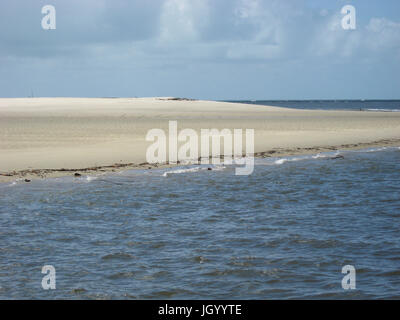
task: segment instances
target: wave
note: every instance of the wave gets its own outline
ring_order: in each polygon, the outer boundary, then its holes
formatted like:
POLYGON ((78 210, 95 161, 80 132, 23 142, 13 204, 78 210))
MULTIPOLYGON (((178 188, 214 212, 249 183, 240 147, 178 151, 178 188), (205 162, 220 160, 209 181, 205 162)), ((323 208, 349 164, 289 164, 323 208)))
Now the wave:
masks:
POLYGON ((198 167, 196 167, 192 168, 182 169, 172 170, 164 172, 162 176, 167 177, 172 174, 186 173, 191 172, 196 172, 200 170, 202 168, 198 167))
POLYGON ((306 160, 321 159, 332 159, 341 158, 343 157, 339 151, 335 152, 330 152, 322 153, 307 155, 295 156, 291 156, 279 158, 273 157, 275 158, 270 158, 258 159, 255 164, 258 165, 281 165, 288 162, 293 162, 306 160))
POLYGON ((367 152, 367 153, 371 152, 375 152, 384 151, 390 149, 387 147, 377 147, 373 148, 370 148, 358 150, 354 150, 353 152, 360 152, 362 153, 367 152))
POLYGON ((366 153, 386 151, 395 150, 400 150, 400 147, 388 147, 382 146, 384 147, 379 147, 369 148, 358 150, 340 150, 333 152, 324 152, 316 154, 296 156, 291 156, 279 158, 278 157, 270 158, 257 159, 255 163, 257 165, 282 165, 288 162, 294 162, 298 161, 311 160, 324 159, 331 160, 342 159, 346 157, 346 155, 354 153, 366 153))
MULTIPOLYGON (((400 150, 400 146, 384 146, 380 147, 374 147, 357 150, 340 150, 310 154, 293 156, 260 158, 254 158, 254 166, 262 165, 260 166, 282 165, 286 163, 308 160, 323 160, 321 159, 333 160, 346 158, 348 154, 357 153, 369 153, 396 150, 400 150)), ((176 168, 162 169, 155 169, 150 171, 133 169, 114 173, 119 177, 128 177, 132 175, 155 175, 165 177, 175 174, 179 174, 192 173, 202 171, 220 171, 242 165, 242 163, 236 163, 236 160, 243 160, 243 158, 234 159, 232 164, 222 162, 219 164, 201 164, 189 167, 184 166, 176 168)), ((63 177, 58 177, 48 180, 35 180, 35 182, 39 181, 43 183, 50 182, 62 182, 69 183, 72 179, 77 182, 89 183, 96 180, 99 182, 106 182, 116 184, 132 183, 132 180, 126 181, 115 180, 111 178, 114 175, 109 172, 93 176, 83 176, 78 179, 69 176, 63 177), (110 178, 112 179, 104 179, 105 177, 110 178)), ((1 183, 0 186, 11 188, 25 183, 22 178, 18 178, 5 184, 1 183)))
POLYGON ((178 174, 185 173, 196 172, 204 170, 220 171, 225 169, 226 167, 222 165, 200 165, 195 167, 189 168, 183 168, 172 170, 167 171, 162 174, 163 177, 167 177, 172 174, 178 174))
POLYGON ((372 111, 377 112, 375 111, 382 112, 400 112, 400 109, 387 109, 373 108, 369 108, 367 109, 363 109, 366 111, 372 111))
POLYGON ((283 164, 287 162, 293 162, 297 161, 313 159, 327 158, 330 156, 318 154, 316 155, 296 157, 292 157, 282 158, 278 159, 273 162, 274 164, 279 165, 283 164))
POLYGON ((334 154, 336 155, 320 154, 321 153, 314 155, 308 155, 297 157, 290 157, 278 159, 274 161, 274 164, 279 164, 277 165, 283 164, 286 162, 292 162, 311 159, 331 158, 332 158, 338 155, 334 154))

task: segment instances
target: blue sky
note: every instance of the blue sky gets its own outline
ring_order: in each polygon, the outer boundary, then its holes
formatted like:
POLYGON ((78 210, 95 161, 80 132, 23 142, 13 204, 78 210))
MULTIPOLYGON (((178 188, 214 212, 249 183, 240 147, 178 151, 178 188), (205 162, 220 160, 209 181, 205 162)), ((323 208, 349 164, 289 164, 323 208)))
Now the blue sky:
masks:
POLYGON ((400 99, 400 1, 396 0, 157 0, 148 1, 100 0, 35 0, 2 0, 0 6, 0 97, 27 97, 33 92, 35 96, 131 97, 138 96, 173 96, 209 99, 400 99), (43 30, 41 26, 41 7, 48 4, 56 6, 57 30, 43 30), (357 30, 343 30, 341 8, 349 3, 356 8, 357 30))

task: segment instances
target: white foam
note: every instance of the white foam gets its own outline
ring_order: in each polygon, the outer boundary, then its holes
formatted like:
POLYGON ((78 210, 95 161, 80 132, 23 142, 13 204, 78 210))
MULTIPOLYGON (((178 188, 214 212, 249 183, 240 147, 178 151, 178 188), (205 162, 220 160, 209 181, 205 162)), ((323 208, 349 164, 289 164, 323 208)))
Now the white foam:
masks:
POLYGON ((260 159, 256 161, 256 165, 281 165, 287 162, 299 161, 304 160, 321 159, 325 159, 334 158, 343 154, 352 153, 378 152, 392 149, 392 150, 396 149, 400 150, 400 147, 387 147, 382 147, 372 148, 357 150, 350 150, 340 151, 340 150, 333 152, 320 153, 312 155, 307 155, 294 157, 276 158, 268 158, 260 159))
POLYGON ((282 158, 274 161, 274 164, 278 164, 279 165, 283 164, 287 162, 291 162, 304 160, 312 158, 309 156, 304 156, 302 157, 296 157, 282 158))
POLYGON ((383 151, 389 148, 385 147, 378 147, 376 148, 372 148, 357 150, 354 152, 376 152, 383 151))
POLYGON ((198 167, 193 167, 195 168, 189 168, 173 170, 167 171, 163 173, 164 178, 165 177, 169 177, 167 176, 171 174, 176 174, 192 172, 196 172, 200 170, 202 168, 198 167))
POLYGON ((284 163, 288 161, 288 159, 284 158, 280 159, 279 159, 275 161, 274 162, 274 163, 279 165, 284 163))
POLYGON ((291 162, 309 160, 325 159, 332 158, 341 154, 340 150, 335 152, 321 152, 323 153, 305 155, 280 158, 270 158, 256 159, 255 165, 281 165, 287 162, 291 162))
POLYGON ((373 111, 376 112, 374 111, 385 112, 400 112, 400 109, 380 109, 374 108, 365 109, 368 111, 373 111))
POLYGON ((325 158, 329 157, 328 155, 319 153, 320 154, 313 155, 312 158, 313 159, 325 158))
POLYGON ((209 170, 210 167, 212 170, 213 171, 220 171, 226 169, 226 167, 222 165, 204 165, 202 166, 198 166, 190 168, 184 168, 173 170, 171 170, 164 172, 162 176, 164 177, 168 177, 168 175, 173 174, 180 174, 184 173, 197 172, 201 170, 209 170))
POLYGON ((211 168, 213 169, 211 170, 216 171, 221 171, 225 169, 226 169, 226 167, 222 165, 217 165, 211 168))

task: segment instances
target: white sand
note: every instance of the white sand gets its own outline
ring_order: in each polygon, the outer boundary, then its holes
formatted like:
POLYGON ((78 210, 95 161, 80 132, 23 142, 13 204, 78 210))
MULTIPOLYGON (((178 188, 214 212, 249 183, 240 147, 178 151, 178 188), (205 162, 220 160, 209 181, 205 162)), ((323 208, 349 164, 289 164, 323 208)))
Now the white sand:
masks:
POLYGON ((12 99, 0 99, 0 170, 2 174, 29 169, 76 169, 111 165, 117 163, 145 163, 146 148, 152 143, 145 140, 146 133, 153 128, 161 128, 167 132, 169 120, 178 120, 178 130, 191 127, 200 133, 200 129, 215 128, 219 129, 250 128, 255 130, 255 152, 259 153, 271 150, 279 150, 287 153, 296 152, 297 148, 308 148, 308 152, 319 147, 358 147, 362 145, 396 144, 400 138, 400 113, 347 111, 316 111, 208 101, 179 101, 160 98, 106 98, 102 99, 80 98, 34 98, 12 99))

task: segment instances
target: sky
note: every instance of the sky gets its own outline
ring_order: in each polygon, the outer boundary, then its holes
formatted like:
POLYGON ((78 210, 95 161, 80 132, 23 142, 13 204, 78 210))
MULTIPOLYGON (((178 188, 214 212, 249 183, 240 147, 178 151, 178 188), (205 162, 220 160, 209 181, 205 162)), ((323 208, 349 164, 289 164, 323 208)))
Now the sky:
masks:
POLYGON ((400 0, 124 0, 1 0, 0 5, 0 97, 58 97, 135 97, 168 96, 218 100, 366 99, 400 99, 400 0), (343 30, 341 8, 351 4, 356 10, 356 30, 343 30), (51 4, 56 10, 56 29, 46 31, 42 27, 42 8, 51 4))

